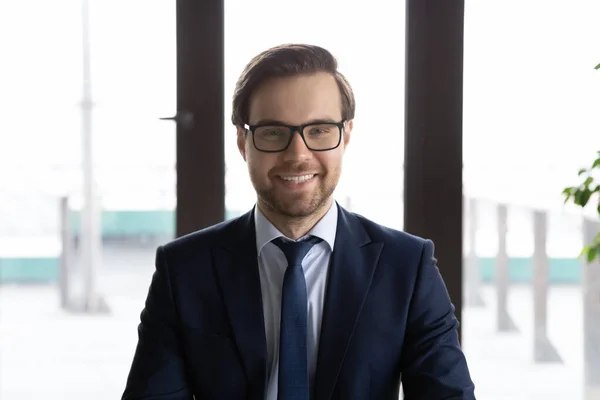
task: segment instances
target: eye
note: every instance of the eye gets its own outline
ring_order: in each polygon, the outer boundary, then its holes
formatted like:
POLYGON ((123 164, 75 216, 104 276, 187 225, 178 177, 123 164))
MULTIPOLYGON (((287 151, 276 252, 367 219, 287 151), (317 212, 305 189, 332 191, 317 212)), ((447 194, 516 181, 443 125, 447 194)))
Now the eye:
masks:
POLYGON ((263 131, 262 135, 263 134, 265 136, 277 136, 282 134, 282 132, 277 130, 273 130, 275 129, 271 130, 263 131))
POLYGON ((282 142, 286 141, 289 137, 290 133, 288 128, 284 126, 270 125, 266 126, 257 127, 254 134, 255 140, 259 140, 265 142, 282 142))
POLYGON ((284 127, 272 126, 265 126, 263 127, 257 128, 256 132, 254 132, 262 137, 276 137, 286 135, 286 128, 284 127))
POLYGON ((312 135, 318 136, 319 135, 327 134, 331 133, 334 128, 336 128, 336 126, 329 124, 321 124, 319 125, 313 125, 309 127, 309 134, 312 135))

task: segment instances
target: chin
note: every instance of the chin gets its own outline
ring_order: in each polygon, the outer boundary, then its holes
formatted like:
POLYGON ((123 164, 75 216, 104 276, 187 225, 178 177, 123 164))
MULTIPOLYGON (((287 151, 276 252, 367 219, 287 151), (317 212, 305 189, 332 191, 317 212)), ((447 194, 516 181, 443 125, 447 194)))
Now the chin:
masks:
POLYGON ((294 218, 307 217, 319 212, 328 202, 330 196, 324 196, 320 194, 313 194, 310 196, 300 196, 296 198, 281 198, 273 204, 276 211, 277 211, 283 215, 294 218))
POLYGON ((275 210, 279 213, 285 216, 292 218, 300 218, 307 217, 315 213, 319 208, 312 205, 308 206, 293 204, 295 205, 276 204, 275 210))
POLYGON ((291 196, 287 193, 282 193, 264 192, 259 195, 264 204, 277 213, 284 216, 292 218, 297 218, 308 217, 321 209, 327 202, 329 197, 327 196, 323 197, 314 193, 291 196))

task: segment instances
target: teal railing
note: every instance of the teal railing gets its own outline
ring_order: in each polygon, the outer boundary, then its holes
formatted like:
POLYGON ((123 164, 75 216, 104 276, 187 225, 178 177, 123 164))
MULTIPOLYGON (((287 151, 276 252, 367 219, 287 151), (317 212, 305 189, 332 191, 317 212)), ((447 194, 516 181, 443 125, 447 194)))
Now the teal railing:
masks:
MULTIPOLYGON (((173 211, 165 210, 153 211, 104 211, 102 217, 102 235, 105 239, 116 238, 133 238, 146 237, 169 238, 174 236, 175 218, 173 211)), ((28 257, 0 257, 0 283, 15 282, 54 282, 58 279, 59 261, 59 255, 54 256, 28 257)), ((581 282, 582 268, 579 260, 572 258, 550 258, 549 280, 551 284, 575 284, 581 282)), ((515 284, 531 282, 533 274, 531 258, 521 257, 510 258, 509 267, 510 281, 515 284)), ((495 257, 486 257, 479 260, 480 277, 483 283, 490 283, 494 281, 495 275, 495 257)), ((79 231, 80 215, 75 210, 72 215, 73 231, 76 236, 79 231)), ((239 212, 228 211, 226 217, 230 218, 239 215, 239 212)))

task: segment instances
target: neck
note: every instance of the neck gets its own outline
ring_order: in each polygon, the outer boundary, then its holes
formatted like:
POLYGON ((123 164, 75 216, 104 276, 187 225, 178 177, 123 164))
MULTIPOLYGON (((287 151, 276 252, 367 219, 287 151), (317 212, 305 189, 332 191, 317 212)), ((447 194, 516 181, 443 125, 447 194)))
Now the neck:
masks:
POLYGON ((291 217, 283 215, 279 213, 259 200, 256 204, 265 217, 282 233, 287 237, 291 239, 296 240, 306 235, 323 217, 331 207, 333 199, 331 197, 326 203, 312 214, 305 217, 291 217))

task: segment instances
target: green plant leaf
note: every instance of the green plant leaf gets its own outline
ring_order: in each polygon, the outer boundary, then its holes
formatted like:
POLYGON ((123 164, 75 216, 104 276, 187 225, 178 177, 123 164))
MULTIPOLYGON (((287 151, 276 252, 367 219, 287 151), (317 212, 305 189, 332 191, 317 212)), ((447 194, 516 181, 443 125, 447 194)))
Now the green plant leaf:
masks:
POLYGON ((597 252, 597 247, 589 247, 587 253, 587 261, 588 263, 592 263, 595 260, 597 252))
POLYGON ((598 232, 594 238, 591 244, 584 249, 585 251, 587 263, 593 263, 597 258, 599 262, 600 260, 600 232, 598 232))
POLYGON ((600 64, 598 64, 595 68, 596 70, 600 70, 600 64))
MULTIPOLYGON (((586 175, 584 180, 579 186, 573 187, 567 187, 562 190, 562 194, 565 198, 564 203, 567 204, 571 199, 574 204, 583 208, 587 205, 591 198, 596 193, 600 193, 600 181, 595 181, 594 177, 589 175, 593 174, 595 169, 600 168, 600 149, 597 153, 597 158, 594 160, 590 169, 583 168, 578 171, 578 176, 586 175)), ((600 231, 594 238, 591 243, 586 244, 581 251, 579 257, 585 259, 587 263, 591 263, 597 260, 600 262, 600 231)), ((598 217, 600 217, 600 200, 595 207, 598 213, 598 217)), ((600 70, 600 63, 595 67, 600 70)))
POLYGON ((565 204, 568 202, 572 199, 573 199, 574 203, 577 204, 575 197, 576 194, 580 189, 576 187, 567 187, 569 188, 565 188, 562 193, 565 197, 565 204))
POLYGON ((574 196, 575 200, 575 204, 584 207, 586 206, 592 194, 592 191, 588 189, 590 188, 585 188, 583 189, 579 189, 575 192, 574 196))
POLYGON ((581 200, 581 206, 584 207, 586 206, 589 201, 593 192, 588 189, 587 189, 582 192, 583 194, 581 200))
POLYGON ((580 206, 581 205, 582 191, 580 190, 576 190, 573 194, 574 202, 575 204, 580 206))

